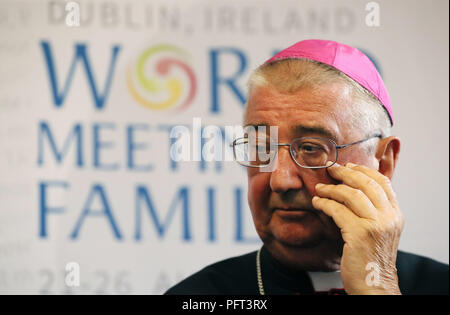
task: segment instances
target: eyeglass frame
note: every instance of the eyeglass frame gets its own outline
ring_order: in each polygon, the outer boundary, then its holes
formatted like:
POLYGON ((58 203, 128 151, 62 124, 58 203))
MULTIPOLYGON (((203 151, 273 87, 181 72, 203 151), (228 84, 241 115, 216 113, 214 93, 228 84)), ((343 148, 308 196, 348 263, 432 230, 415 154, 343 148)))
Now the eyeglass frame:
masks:
MULTIPOLYGON (((328 138, 322 137, 301 137, 293 139, 290 143, 280 143, 270 144, 277 147, 274 157, 275 158, 278 153, 278 147, 283 146, 288 146, 289 148, 290 155, 294 162, 299 166, 303 168, 312 169, 318 169, 327 168, 332 166, 337 163, 338 157, 338 150, 346 148, 375 138, 383 139, 382 135, 378 133, 364 139, 347 144, 339 145, 333 140, 328 138), (299 164, 296 160, 293 155, 292 148, 292 144, 296 141, 301 139, 324 139, 330 142, 335 145, 336 151, 336 156, 335 160, 332 164, 323 166, 303 166, 299 164)), ((245 165, 236 160, 236 150, 235 148, 236 142, 246 137, 242 137, 234 140, 230 145, 233 149, 233 155, 236 162, 241 165, 246 167, 257 168, 263 168, 268 167, 271 165, 258 165, 254 166, 250 165, 245 165)))

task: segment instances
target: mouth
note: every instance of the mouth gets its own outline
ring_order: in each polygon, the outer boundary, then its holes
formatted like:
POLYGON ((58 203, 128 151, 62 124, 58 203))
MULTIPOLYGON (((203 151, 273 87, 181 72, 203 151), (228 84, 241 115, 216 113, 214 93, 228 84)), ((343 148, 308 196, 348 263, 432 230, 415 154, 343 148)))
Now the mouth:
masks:
POLYGON ((274 207, 273 210, 275 211, 279 211, 296 212, 312 212, 312 210, 307 208, 303 208, 289 207, 274 207))
POLYGON ((284 207, 279 207, 281 208, 274 208, 273 211, 280 217, 285 220, 289 220, 290 221, 294 220, 296 221, 315 213, 311 209, 305 208, 284 207))

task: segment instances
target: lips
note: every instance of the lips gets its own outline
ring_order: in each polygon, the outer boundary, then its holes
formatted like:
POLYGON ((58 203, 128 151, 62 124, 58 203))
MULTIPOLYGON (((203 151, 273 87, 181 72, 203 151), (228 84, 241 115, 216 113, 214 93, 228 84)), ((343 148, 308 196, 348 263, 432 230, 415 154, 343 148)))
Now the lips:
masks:
POLYGON ((305 211, 309 212, 313 211, 313 210, 306 208, 287 207, 274 207, 273 210, 290 211, 295 212, 305 212, 305 211))
POLYGON ((315 209, 307 206, 303 208, 297 207, 275 207, 272 211, 272 215, 276 217, 280 218, 284 221, 296 221, 311 220, 316 219, 320 217, 320 212, 315 209))
POLYGON ((297 222, 305 219, 306 218, 310 217, 313 213, 311 210, 303 208, 275 208, 273 212, 276 217, 280 218, 284 221, 287 222, 287 221, 291 222, 293 221, 297 222))

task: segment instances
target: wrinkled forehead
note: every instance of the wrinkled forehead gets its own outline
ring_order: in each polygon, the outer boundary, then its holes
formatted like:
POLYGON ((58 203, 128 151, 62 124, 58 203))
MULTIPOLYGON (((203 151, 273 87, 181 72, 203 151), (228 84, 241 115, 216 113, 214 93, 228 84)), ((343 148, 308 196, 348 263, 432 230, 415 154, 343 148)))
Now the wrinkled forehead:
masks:
POLYGON ((281 93, 271 86, 262 86, 254 87, 250 92, 246 107, 244 118, 244 125, 252 125, 257 126, 261 125, 272 126, 276 126, 288 136, 307 134, 316 134, 329 137, 336 141, 346 139, 352 111, 352 96, 351 89, 345 85, 339 83, 322 86, 306 87, 292 93, 281 93))

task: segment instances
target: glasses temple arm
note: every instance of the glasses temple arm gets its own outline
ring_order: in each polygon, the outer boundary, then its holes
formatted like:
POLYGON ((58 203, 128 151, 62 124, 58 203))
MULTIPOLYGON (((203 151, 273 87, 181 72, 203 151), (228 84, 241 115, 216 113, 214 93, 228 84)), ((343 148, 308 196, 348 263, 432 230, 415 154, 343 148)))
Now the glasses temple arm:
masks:
POLYGON ((347 147, 361 143, 369 140, 376 137, 381 139, 382 137, 382 135, 380 134, 376 134, 374 135, 369 137, 365 139, 361 140, 348 144, 340 145, 336 145, 336 148, 339 149, 347 148, 347 147))

